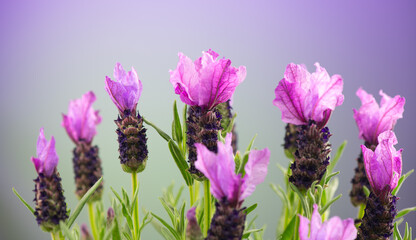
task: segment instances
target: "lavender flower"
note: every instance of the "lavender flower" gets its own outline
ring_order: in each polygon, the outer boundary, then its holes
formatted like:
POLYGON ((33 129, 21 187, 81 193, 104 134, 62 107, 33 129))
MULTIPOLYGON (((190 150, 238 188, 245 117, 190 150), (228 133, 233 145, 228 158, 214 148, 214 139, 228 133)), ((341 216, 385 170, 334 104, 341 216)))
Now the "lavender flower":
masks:
POLYGON ((202 172, 209 180, 211 184, 210 191, 218 201, 216 204, 216 212, 212 220, 207 239, 241 239, 244 230, 245 214, 241 206, 244 199, 253 193, 257 185, 264 181, 267 174, 267 167, 269 162, 270 152, 267 148, 260 150, 252 150, 249 155, 248 161, 245 167, 245 173, 244 177, 235 173, 235 165, 232 146, 231 147, 232 135, 227 133, 225 144, 218 142, 218 153, 216 154, 208 150, 204 145, 199 143, 195 144, 198 152, 198 159, 195 164, 196 168, 202 172))
POLYGON ((304 190, 308 189, 314 181, 321 179, 324 174, 329 163, 329 154, 331 150, 329 142, 330 132, 326 125, 332 112, 335 108, 343 103, 344 97, 342 94, 343 86, 343 79, 338 75, 334 75, 330 77, 326 70, 316 63, 316 71, 310 74, 304 66, 291 63, 287 67, 283 78, 279 83, 275 90, 276 97, 273 102, 282 112, 282 120, 287 123, 284 147, 290 157, 292 154, 295 159, 291 166, 292 174, 289 179, 297 188, 304 190), (294 133, 294 128, 298 129, 294 133))
POLYGON ((132 66, 132 70, 126 73, 120 63, 116 63, 114 71, 114 75, 115 81, 111 80, 107 75, 105 81, 106 85, 105 88, 114 103, 118 109, 122 118, 125 114, 130 115, 135 115, 136 107, 138 103, 142 90, 142 84, 134 68, 132 66))
MULTIPOLYGON (((76 145, 73 151, 73 164, 75 177, 76 191, 77 198, 82 198, 87 191, 102 177, 102 170, 101 161, 98 154, 98 146, 92 146, 92 141, 97 132, 96 127, 101 121, 101 116, 92 107, 93 102, 95 102, 96 98, 93 92, 90 91, 83 95, 81 99, 77 99, 70 102, 68 109, 68 115, 63 114, 63 118, 62 125, 66 130, 70 138, 76 145)), ((91 197, 89 201, 93 201, 101 199, 103 184, 102 182, 100 185, 91 197)))
POLYGON ((120 157, 120 162, 124 171, 129 173, 134 172, 139 172, 144 171, 148 155, 146 130, 143 126, 143 119, 136 109, 142 90, 142 85, 133 67, 131 71, 126 73, 119 62, 117 63, 114 70, 114 74, 115 82, 106 76, 106 89, 112 100, 118 109, 120 116, 115 122, 118 127, 116 131, 118 135, 120 157))
POLYGON ((170 72, 170 81, 175 89, 175 93, 178 94, 183 102, 191 106, 188 111, 187 128, 187 144, 189 148, 188 160, 190 164, 189 171, 195 179, 202 181, 206 178, 202 173, 195 168, 195 162, 197 159, 197 152, 194 143, 202 143, 212 152, 217 152, 217 137, 218 131, 222 129, 221 124, 222 117, 219 111, 215 108, 218 104, 223 103, 230 99, 234 92, 236 87, 243 81, 246 75, 246 70, 243 65, 238 68, 232 67, 230 59, 217 59, 219 55, 211 50, 201 53, 204 55, 194 62, 182 53, 179 53, 179 61, 176 69, 170 72))
POLYGON ((335 108, 343 103, 344 97, 342 93, 343 87, 343 81, 340 75, 334 75, 330 77, 326 70, 317 63, 315 63, 316 69, 315 73, 309 73, 304 66, 291 63, 287 67, 283 78, 279 83, 275 90, 276 97, 273 102, 282 112, 282 121, 297 125, 307 125, 311 119, 318 124, 319 128, 323 128, 326 124, 332 112, 335 108))
POLYGON ((231 60, 223 58, 218 60, 218 54, 211 50, 201 53, 204 55, 194 62, 182 53, 179 53, 179 61, 176 69, 170 72, 170 81, 175 89, 175 93, 178 94, 183 102, 191 106, 197 106, 201 107, 205 110, 209 110, 221 103, 225 102, 230 99, 237 85, 239 85, 245 78, 246 74, 246 70, 244 66, 240 66, 238 69, 231 66, 231 60))
POLYGON ((378 145, 374 152, 363 145, 361 146, 363 153, 364 162, 367 175, 371 188, 371 192, 367 202, 364 216, 359 231, 357 239, 389 239, 393 231, 393 222, 397 213, 396 202, 398 198, 390 193, 397 186, 402 170, 402 148, 398 152, 394 147, 398 142, 396 137, 393 131, 388 130, 382 133, 378 137, 378 145))
MULTIPOLYGON (((402 117, 404 109, 405 99, 398 95, 392 98, 387 95, 380 89, 380 94, 382 98, 380 105, 376 102, 373 96, 361 88, 357 90, 356 94, 361 100, 362 105, 358 111, 354 109, 354 119, 355 119, 360 132, 360 138, 364 140, 366 146, 374 151, 378 143, 377 138, 381 132, 393 129, 398 119, 402 117)), ((355 170, 355 174, 352 180, 353 187, 350 193, 352 203, 356 206, 366 203, 366 197, 363 190, 363 186, 370 187, 366 174, 362 155, 361 153, 357 161, 357 167, 355 170)))
POLYGON ((97 134, 96 127, 101 121, 101 116, 99 115, 99 111, 94 111, 91 105, 95 102, 96 98, 93 92, 90 91, 83 95, 81 99, 77 99, 70 102, 68 109, 68 115, 62 114, 63 118, 62 125, 64 127, 72 141, 76 144, 78 144, 82 141, 88 144, 92 142, 93 137, 97 134))
POLYGON ((189 240, 202 240, 203 238, 201 230, 199 226, 196 218, 195 213, 196 208, 195 207, 191 207, 193 208, 189 209, 186 216, 188 220, 188 222, 186 230, 186 239, 189 240))
POLYGON ((314 204, 314 210, 310 221, 306 217, 299 215, 300 220, 299 229, 299 234, 300 240, 354 240, 357 235, 357 230, 354 224, 354 220, 350 218, 343 220, 336 216, 323 223, 316 204, 314 204))
POLYGON ((377 145, 377 139, 380 133, 393 129, 398 119, 402 118, 404 110, 405 98, 397 95, 393 98, 390 97, 381 90, 379 93, 382 97, 381 101, 379 106, 372 95, 367 93, 366 91, 361 88, 357 90, 356 94, 361 100, 362 105, 359 110, 353 109, 354 113, 354 119, 355 119, 360 132, 360 138, 365 140, 368 146, 377 145))
POLYGON ((50 141, 47 141, 44 135, 44 130, 41 128, 37 143, 37 158, 32 157, 31 160, 39 176, 34 180, 35 184, 35 198, 34 200, 36 205, 34 213, 38 224, 44 231, 51 232, 59 228, 59 221, 62 221, 68 218, 66 208, 65 198, 63 195, 63 191, 59 174, 56 168, 59 160, 55 148, 55 138, 52 136, 50 141))

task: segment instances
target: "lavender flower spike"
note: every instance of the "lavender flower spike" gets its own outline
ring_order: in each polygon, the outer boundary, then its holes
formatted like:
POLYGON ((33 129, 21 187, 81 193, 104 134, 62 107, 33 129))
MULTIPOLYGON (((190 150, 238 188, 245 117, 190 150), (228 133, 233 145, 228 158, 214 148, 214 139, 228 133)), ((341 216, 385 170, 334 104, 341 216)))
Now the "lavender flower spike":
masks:
POLYGON ((41 128, 37 143, 37 158, 32 157, 31 159, 39 176, 34 180, 35 184, 35 190, 34 188, 35 196, 34 201, 36 205, 34 214, 36 217, 37 222, 41 229, 47 232, 56 231, 59 227, 59 222, 68 218, 66 208, 65 197, 63 196, 63 192, 60 175, 57 170, 58 158, 55 148, 55 138, 52 136, 50 141, 47 141, 44 135, 44 130, 41 128))
POLYGON ((390 97, 381 90, 379 94, 383 97, 382 98, 379 106, 372 95, 367 93, 366 91, 361 88, 357 90, 356 94, 360 99, 362 104, 359 110, 353 109, 354 113, 354 118, 356 122, 360 132, 360 138, 364 139, 367 145, 377 145, 377 137, 383 132, 393 129, 398 119, 402 118, 404 109, 405 102, 405 98, 398 95, 393 98, 390 97))
POLYGON ((243 234, 246 215, 243 208, 241 208, 242 203, 245 198, 252 194, 258 184, 264 181, 267 172, 267 168, 269 161, 270 153, 268 149, 258 150, 252 150, 249 155, 248 161, 245 167, 246 173, 244 177, 235 173, 235 166, 232 145, 231 147, 232 138, 232 134, 227 134, 225 144, 218 142, 218 153, 216 154, 207 149, 204 145, 199 143, 195 144, 198 152, 198 159, 195 164, 196 168, 200 171, 210 180, 211 186, 211 192, 217 200, 216 207, 216 211, 211 221, 210 230, 209 228, 206 240, 223 239, 241 239, 243 234))
MULTIPOLYGON (((62 114, 63 118, 62 125, 66 130, 70 138, 77 145, 73 151, 73 164, 75 177, 76 191, 77 198, 82 198, 87 191, 102 177, 102 170, 101 161, 98 154, 99 149, 98 146, 92 146, 93 137, 97 134, 96 127, 101 121, 101 116, 92 108, 92 104, 95 102, 96 98, 93 92, 89 91, 80 98, 70 102, 68 110, 68 115, 62 114)), ((93 201, 101 199, 103 185, 103 181, 99 187, 90 198, 89 201, 93 201)))
POLYGON ((325 126, 332 112, 335 108, 343 103, 344 97, 342 93, 343 87, 343 81, 340 75, 334 75, 330 77, 326 70, 317 63, 315 63, 316 69, 315 73, 309 73, 305 66, 290 63, 287 67, 283 78, 279 83, 275 90, 276 97, 273 102, 282 112, 282 121, 297 125, 307 125, 310 119, 315 121, 321 129, 325 126))
POLYGON ((55 140, 53 136, 52 136, 50 141, 47 141, 44 134, 44 129, 42 128, 41 127, 39 136, 37 142, 37 158, 32 157, 31 160, 34 165, 36 170, 38 174, 42 174, 48 177, 52 176, 53 173, 58 163, 59 158, 56 152, 55 147, 55 140))
POLYGON ((336 216, 323 223, 316 204, 314 204, 314 210, 312 216, 311 221, 303 216, 299 215, 300 221, 299 228, 299 232, 300 240, 354 240, 357 235, 357 230, 354 224, 354 220, 350 218, 343 220, 336 216))
POLYGON ((77 99, 70 102, 67 115, 63 114, 63 118, 62 125, 64 127, 72 141, 77 144, 81 141, 85 141, 87 143, 91 143, 93 138, 96 134, 96 127, 101 121, 101 117, 98 112, 92 108, 92 104, 95 102, 96 98, 93 92, 90 91, 83 95, 81 99, 77 99))
POLYGON ((199 106, 207 110, 211 109, 220 103, 225 102, 230 99, 235 89, 246 77, 246 69, 243 65, 237 68, 231 66, 231 61, 225 58, 217 59, 219 55, 215 51, 209 50, 205 52, 202 52, 202 56, 194 62, 182 53, 179 53, 179 61, 176 69, 170 72, 170 81, 175 89, 175 93, 178 94, 183 102, 191 106, 199 106))
POLYGON ((105 82, 106 83, 105 88, 114 103, 117 107, 122 117, 126 111, 135 116, 136 107, 138 103, 142 90, 142 84, 138 77, 137 73, 133 67, 131 71, 127 72, 124 70, 120 63, 116 63, 114 71, 114 75, 115 81, 111 80, 107 75, 105 82))
POLYGON ((148 156, 146 130, 143 126, 143 119, 136 109, 142 90, 142 84, 137 75, 137 74, 133 67, 132 70, 126 73, 119 62, 117 63, 114 70, 115 82, 106 76, 105 87, 112 100, 118 109, 120 117, 115 122, 118 128, 117 128, 116 132, 118 136, 120 158, 120 162, 124 171, 129 173, 136 172, 140 172, 144 170, 148 156))
POLYGON ((402 171, 402 153, 403 149, 397 151, 394 147, 398 142, 394 132, 389 130, 382 133, 378 136, 378 141, 379 143, 374 152, 370 149, 363 145, 361 146, 363 153, 365 167, 368 179, 370 183, 373 192, 378 196, 384 192, 388 187, 387 191, 390 192, 396 187, 402 171))

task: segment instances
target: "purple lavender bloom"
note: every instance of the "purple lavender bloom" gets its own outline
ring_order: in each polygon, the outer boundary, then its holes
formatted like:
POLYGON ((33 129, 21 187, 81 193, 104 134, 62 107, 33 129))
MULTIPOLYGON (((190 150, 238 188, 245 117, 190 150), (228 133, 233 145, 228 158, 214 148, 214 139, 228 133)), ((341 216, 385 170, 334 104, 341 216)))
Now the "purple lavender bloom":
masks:
POLYGON ((59 158, 56 152, 55 147, 55 140, 53 136, 52 136, 50 141, 47 141, 45 137, 43 128, 41 128, 37 143, 37 158, 31 157, 31 160, 34 165, 37 172, 39 174, 43 173, 45 176, 49 177, 54 173, 54 169, 55 169, 58 163, 59 158))
POLYGON ((331 113, 335 108, 343 103, 344 97, 342 93, 343 87, 343 79, 338 75, 329 76, 326 70, 317 63, 315 63, 316 69, 315 73, 309 73, 305 66, 291 63, 287 67, 283 78, 279 83, 275 90, 276 97, 273 102, 282 112, 282 121, 297 125, 307 125, 311 119, 316 122, 320 128, 324 127, 329 119, 331 113))
POLYGON ((99 116, 99 111, 94 111, 91 105, 95 102, 96 98, 93 92, 90 91, 85 94, 80 99, 76 99, 70 102, 68 109, 68 115, 62 114, 63 118, 61 125, 64 127, 72 141, 77 145, 80 141, 84 141, 91 144, 93 137, 97 134, 96 127, 101 121, 101 116, 99 116))
POLYGON ((360 87, 355 94, 360 98, 362 104, 359 110, 353 109, 354 113, 354 119, 355 119, 360 132, 360 138, 365 140, 369 145, 377 145, 377 138, 379 134, 388 130, 393 130, 394 127, 398 119, 403 117, 404 106, 405 102, 405 98, 397 95, 393 98, 385 94, 381 89, 379 93, 382 97, 380 104, 380 107, 374 98, 373 95, 369 94, 360 87))
POLYGON ((374 152, 366 147, 365 145, 361 145, 367 177, 374 193, 378 196, 381 194, 389 193, 396 187, 402 172, 402 148, 398 152, 394 147, 398 142, 396 137, 393 131, 388 130, 382 133, 378 137, 378 144, 374 152))
POLYGON ((142 84, 138 77, 137 73, 133 67, 131 71, 127 72, 124 70, 120 63, 116 63, 114 71, 114 75, 115 81, 111 80, 107 75, 105 81, 106 85, 105 88, 114 103, 117 107, 121 115, 123 116, 125 111, 127 111, 133 115, 135 115, 136 109, 142 90, 142 84))
POLYGON ((237 175, 235 172, 235 165, 233 151, 231 144, 232 140, 232 134, 227 134, 225 144, 218 141, 218 152, 217 154, 208 150, 203 144, 197 143, 195 144, 197 149, 197 160, 195 164, 196 168, 200 171, 210 180, 211 186, 211 192, 216 199, 220 200, 226 198, 231 205, 236 206, 241 205, 242 201, 253 193, 257 185, 264 181, 267 174, 267 167, 269 162, 270 152, 267 148, 260 150, 252 150, 249 155, 248 161, 245 167, 245 176, 241 178, 241 174, 237 175))
POLYGON ((300 240, 352 240, 356 239, 357 235, 357 230, 354 224, 354 220, 350 218, 343 220, 336 216, 323 223, 316 204, 314 204, 314 210, 310 221, 306 217, 299 215, 300 220, 299 229, 299 234, 300 240))
POLYGON ((188 222, 186 230, 186 239, 189 240, 202 240, 203 238, 201 230, 199 226, 195 215, 197 213, 195 212, 196 208, 195 207, 191 207, 193 208, 189 209, 186 215, 188 222))
POLYGON ((199 106, 208 111, 220 103, 225 102, 230 99, 236 88, 246 77, 246 68, 242 65, 238 69, 231 66, 231 60, 223 58, 218 60, 218 54, 211 50, 206 51, 201 53, 204 55, 194 62, 182 53, 179 53, 179 61, 176 69, 170 72, 170 81, 175 89, 175 93, 179 95, 182 101, 186 104, 193 106, 199 106))

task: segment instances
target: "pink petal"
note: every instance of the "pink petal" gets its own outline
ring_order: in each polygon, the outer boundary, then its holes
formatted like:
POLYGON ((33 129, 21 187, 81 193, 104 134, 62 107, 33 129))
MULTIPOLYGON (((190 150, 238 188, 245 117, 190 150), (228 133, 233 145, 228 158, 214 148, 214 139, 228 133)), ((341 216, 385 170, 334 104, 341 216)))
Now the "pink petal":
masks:
POLYGON ((343 223, 341 219, 339 217, 335 216, 324 223, 322 227, 317 235, 316 239, 335 240, 339 240, 342 238, 343 230, 343 223))
POLYGON ((187 212, 186 216, 189 222, 190 221, 196 221, 196 216, 195 218, 196 211, 196 207, 191 207, 193 208, 190 208, 187 212))
POLYGON ((310 223, 309 219, 301 215, 298 215, 300 220, 299 225, 299 234, 300 240, 308 240, 312 239, 308 237, 309 233, 309 227, 310 229, 309 223, 310 223))
MULTIPOLYGON (((320 67, 319 63, 315 63, 316 68, 316 72, 312 74, 311 81, 311 96, 314 96, 309 98, 312 101, 307 105, 312 107, 308 118, 315 120, 317 122, 321 122, 324 118, 324 111, 329 109, 334 110, 336 106, 343 104, 344 97, 342 93, 343 89, 343 79, 338 75, 333 75, 331 78, 325 69, 325 68, 320 67)), ((308 109, 305 111, 309 113, 308 109)))
POLYGON ((50 141, 49 141, 47 147, 46 145, 44 156, 43 154, 44 160, 44 168, 43 170, 46 176, 51 176, 54 171, 54 170, 58 163, 59 158, 58 157, 55 148, 55 140, 53 136, 52 136, 50 141))
POLYGON ((314 210, 312 214, 311 222, 311 226, 310 235, 311 239, 316 239, 316 237, 322 225, 322 219, 320 215, 318 209, 318 207, 315 203, 313 207, 314 209, 314 210))
POLYGON ((105 88, 106 90, 113 102, 120 111, 124 111, 124 103, 123 99, 118 97, 119 96, 120 96, 123 91, 124 90, 122 85, 120 83, 113 81, 108 77, 106 75, 106 77, 105 84, 106 82, 105 88))
POLYGON ((41 127, 37 142, 37 155, 39 156, 44 150, 47 144, 47 141, 44 134, 44 129, 42 128, 41 127))
POLYGON ((354 118, 356 122, 360 132, 360 138, 363 139, 369 143, 374 143, 374 139, 376 138, 375 133, 375 129, 377 125, 379 118, 379 106, 375 99, 374 99, 373 95, 369 94, 360 87, 355 94, 360 98, 361 102, 361 106, 358 111, 354 109, 354 118))
POLYGON ((361 147, 363 155, 364 162, 367 178, 372 188, 374 189, 375 184, 373 180, 371 165, 371 162, 375 161, 374 159, 373 161, 374 153, 371 149, 368 149, 365 145, 361 145, 361 147))
POLYGON ((263 182, 267 174, 267 169, 269 162, 270 156, 270 152, 268 148, 261 150, 251 150, 248 160, 247 164, 245 165, 245 169, 244 184, 242 188, 242 193, 239 200, 241 201, 253 193, 257 185, 263 182))
POLYGON ((380 111, 380 116, 379 121, 376 127, 374 137, 378 136, 379 134, 388 130, 392 130, 398 119, 402 118, 404 110, 405 98, 398 95, 393 98, 389 97, 388 95, 384 94, 382 90, 380 90, 380 94, 382 97, 380 111))
POLYGON ((72 127, 71 119, 66 115, 64 114, 62 114, 63 119, 61 124, 65 129, 68 135, 73 142, 76 143, 78 139, 77 134, 77 133, 72 127))
POLYGON ((354 223, 354 220, 350 218, 343 220, 343 224, 344 228, 343 230, 343 234, 340 240, 352 240, 356 239, 357 235, 357 230, 354 223))
POLYGON ((31 157, 31 160, 34 165, 37 172, 38 173, 42 172, 42 164, 41 160, 37 158, 31 157))
POLYGON ((195 163, 196 168, 204 174, 209 180, 211 185, 210 189, 215 198, 220 199, 225 196, 227 196, 227 192, 224 192, 221 186, 221 183, 219 179, 218 172, 219 165, 217 163, 217 158, 216 154, 210 151, 202 144, 196 142, 195 146, 197 150, 197 160, 195 163))

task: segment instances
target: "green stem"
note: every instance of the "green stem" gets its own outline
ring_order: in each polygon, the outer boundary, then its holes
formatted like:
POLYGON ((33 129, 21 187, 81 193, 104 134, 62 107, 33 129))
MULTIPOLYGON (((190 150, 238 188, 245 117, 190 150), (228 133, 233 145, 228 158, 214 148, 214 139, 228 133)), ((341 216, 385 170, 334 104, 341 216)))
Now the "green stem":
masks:
MULTIPOLYGON (((132 208, 134 205, 133 220, 134 228, 133 237, 134 239, 138 239, 139 231, 139 210, 138 201, 138 197, 137 195, 136 201, 132 203, 132 208)), ((133 172, 132 175, 132 198, 134 198, 134 195, 138 187, 137 172, 133 172)))
MULTIPOLYGON (((55 232, 51 232, 51 236, 52 240, 57 240, 56 235, 56 233, 55 232)), ((58 237, 58 239, 59 239, 59 238, 58 237)))
MULTIPOLYGON (((294 235, 294 240, 298 240, 299 238, 299 226, 300 220, 298 216, 296 219, 294 235)), ((297 214, 302 215, 302 209, 303 209, 301 205, 301 200, 299 199, 298 207, 297 212, 296 216, 297 214)))
POLYGON ((90 223, 92 231, 93 237, 96 240, 98 240, 98 235, 96 223, 95 218, 94 211, 94 207, 92 202, 88 202, 88 208, 90 223))
POLYGON ((190 200, 190 206, 192 207, 194 204, 194 196, 193 185, 191 185, 190 187, 189 185, 190 200))
POLYGON ((205 230, 204 233, 207 234, 210 225, 211 215, 211 200, 210 187, 210 183, 208 179, 204 181, 204 226, 205 230))

